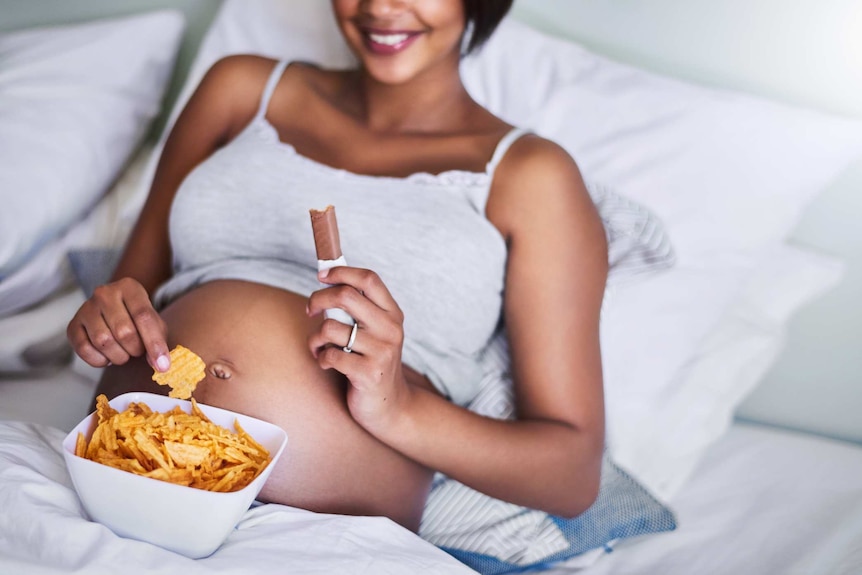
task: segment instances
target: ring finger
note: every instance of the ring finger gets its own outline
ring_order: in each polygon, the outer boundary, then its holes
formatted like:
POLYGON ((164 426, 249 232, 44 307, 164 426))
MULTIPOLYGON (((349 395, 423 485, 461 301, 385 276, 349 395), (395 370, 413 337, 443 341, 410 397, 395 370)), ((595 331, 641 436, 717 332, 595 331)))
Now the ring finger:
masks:
POLYGON ((347 353, 352 353, 356 338, 358 330, 358 323, 354 322, 351 328, 349 337, 346 345, 341 349, 347 353))
POLYGON ((313 334, 310 339, 309 344, 316 357, 323 348, 331 346, 346 352, 349 348, 351 353, 357 353, 361 355, 367 348, 363 340, 363 328, 357 323, 352 325, 347 325, 333 319, 325 319, 320 330, 313 334), (354 325, 356 328, 354 332, 354 325))

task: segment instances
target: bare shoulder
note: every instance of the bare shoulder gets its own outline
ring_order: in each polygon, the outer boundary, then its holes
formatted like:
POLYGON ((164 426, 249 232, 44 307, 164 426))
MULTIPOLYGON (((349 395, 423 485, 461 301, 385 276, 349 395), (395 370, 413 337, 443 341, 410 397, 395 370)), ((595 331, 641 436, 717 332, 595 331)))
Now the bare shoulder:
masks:
MULTIPOLYGON (((259 107, 264 89, 278 62, 273 59, 253 54, 238 54, 224 57, 218 60, 207 70, 192 97, 194 103, 207 109, 213 118, 221 118, 229 121, 228 133, 233 136, 255 115, 259 107)), ((308 84, 309 73, 306 66, 299 64, 290 64, 279 79, 278 92, 281 98, 296 92, 300 87, 308 84)))
POLYGON ((277 61, 262 56, 238 54, 224 57, 216 61, 206 72, 200 84, 201 88, 207 92, 219 90, 223 94, 228 94, 233 98, 245 95, 258 97, 277 61))
MULTIPOLYGON (((567 184, 574 187, 582 187, 583 182, 578 168, 574 160, 564 148, 552 141, 534 134, 526 134, 514 142, 503 157, 495 175, 494 187, 498 188, 508 194, 515 193, 519 190, 525 192, 524 184, 528 183, 530 188, 535 188, 547 183, 567 184)), ((551 189, 557 189, 556 185, 551 189)))
POLYGON ((185 107, 184 114, 200 119, 207 118, 209 124, 218 124, 221 141, 228 139, 237 132, 240 126, 248 122, 255 113, 261 92, 272 67, 265 59, 256 56, 232 55, 216 61, 205 73, 185 107))
POLYGON ((519 226, 528 225, 533 213, 537 219, 551 214, 556 214, 560 217, 573 218, 591 226, 600 225, 595 207, 584 183, 580 170, 571 155, 557 143, 533 134, 527 134, 515 141, 503 157, 495 173, 487 208, 488 217, 494 222, 505 236, 515 232, 519 226))
MULTIPOLYGON (((215 62, 207 72, 207 77, 212 76, 216 81, 226 83, 235 83, 237 88, 245 88, 260 95, 260 90, 270 77, 279 61, 271 58, 252 54, 236 54, 223 57, 215 62)), ((288 64, 279 79, 279 84, 308 85, 316 78, 324 74, 324 70, 310 63, 296 61, 288 64)))

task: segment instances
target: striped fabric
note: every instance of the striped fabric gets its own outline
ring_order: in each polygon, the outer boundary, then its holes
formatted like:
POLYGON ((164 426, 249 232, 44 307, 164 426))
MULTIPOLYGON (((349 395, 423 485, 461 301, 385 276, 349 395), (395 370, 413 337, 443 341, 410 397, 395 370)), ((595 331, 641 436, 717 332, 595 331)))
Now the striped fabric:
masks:
POLYGON ((675 256, 669 239, 660 221, 650 212, 642 206, 612 191, 604 185, 587 181, 587 188, 596 206, 605 228, 608 240, 609 268, 608 286, 612 287, 646 274, 670 267, 675 263, 675 256))
MULTIPOLYGON (((575 519, 564 519, 494 499, 441 474, 437 474, 428 499, 420 528, 420 536, 443 549, 482 574, 491 575, 534 569, 603 548, 609 549, 617 539, 672 530, 676 525, 673 513, 653 497, 634 479, 616 465, 610 454, 605 452, 599 496, 591 508, 575 519)), ((610 271, 608 281, 609 289, 618 284, 673 265, 675 255, 659 221, 641 206, 598 185, 588 185, 608 234, 610 271)), ((501 327, 482 357, 484 375, 478 395, 468 408, 487 417, 510 419, 514 417, 513 391, 509 370, 509 352, 505 329, 501 327)))
MULTIPOLYGON (((614 464, 607 452, 604 458, 599 496, 591 508, 575 519, 563 519, 491 498, 438 473, 428 499, 419 532, 420 536, 448 552, 482 574, 493 575, 536 568, 602 548, 610 548, 617 539, 671 530, 676 526, 673 513, 649 494, 639 483, 614 464)), ((509 357, 505 331, 501 328, 483 357, 484 375, 480 393, 468 408, 486 416, 507 419, 513 418, 513 401, 511 381, 508 373, 509 357)))

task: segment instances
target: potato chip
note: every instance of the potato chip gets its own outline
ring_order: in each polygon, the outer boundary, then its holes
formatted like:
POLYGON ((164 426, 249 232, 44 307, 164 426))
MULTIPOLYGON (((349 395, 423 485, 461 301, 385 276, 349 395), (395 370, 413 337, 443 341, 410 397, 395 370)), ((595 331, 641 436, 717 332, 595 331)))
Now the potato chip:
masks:
POLYGON ((197 384, 204 379, 206 365, 200 357, 185 347, 178 345, 170 353, 171 366, 168 371, 164 372, 155 371, 151 379, 161 385, 167 385, 171 387, 169 397, 184 399, 190 398, 197 384))
POLYGON ((75 451, 75 455, 82 457, 86 456, 87 443, 84 434, 79 432, 76 440, 75 451))
POLYGON ((175 465, 183 467, 190 466, 201 466, 209 454, 209 449, 203 446, 177 442, 173 441, 165 441, 164 445, 170 458, 175 465))
POLYGON ((113 415, 117 413, 110 405, 105 395, 102 394, 97 397, 96 404, 96 408, 97 418, 99 422, 109 419, 113 415))
POLYGON ((88 443, 83 434, 79 434, 75 448, 76 455, 125 471, 151 478, 196 488, 223 492, 240 490, 253 481, 271 460, 268 450, 254 439, 235 421, 235 432, 211 422, 203 413, 195 400, 191 399, 191 412, 187 413, 178 405, 166 413, 154 412, 143 402, 132 402, 122 413, 110 407, 105 396, 101 394, 97 399, 97 424, 88 443))

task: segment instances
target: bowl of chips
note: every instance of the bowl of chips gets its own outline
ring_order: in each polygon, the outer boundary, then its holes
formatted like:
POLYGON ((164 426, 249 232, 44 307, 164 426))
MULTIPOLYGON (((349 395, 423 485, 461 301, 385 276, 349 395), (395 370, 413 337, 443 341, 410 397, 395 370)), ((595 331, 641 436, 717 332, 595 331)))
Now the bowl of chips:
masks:
POLYGON ((255 418, 190 401, 142 392, 121 394, 109 402, 103 395, 98 398, 96 411, 80 422, 63 440, 63 453, 73 484, 88 515, 120 536, 148 542, 192 558, 201 558, 212 554, 226 539, 260 492, 287 443, 287 435, 280 427, 255 418))

